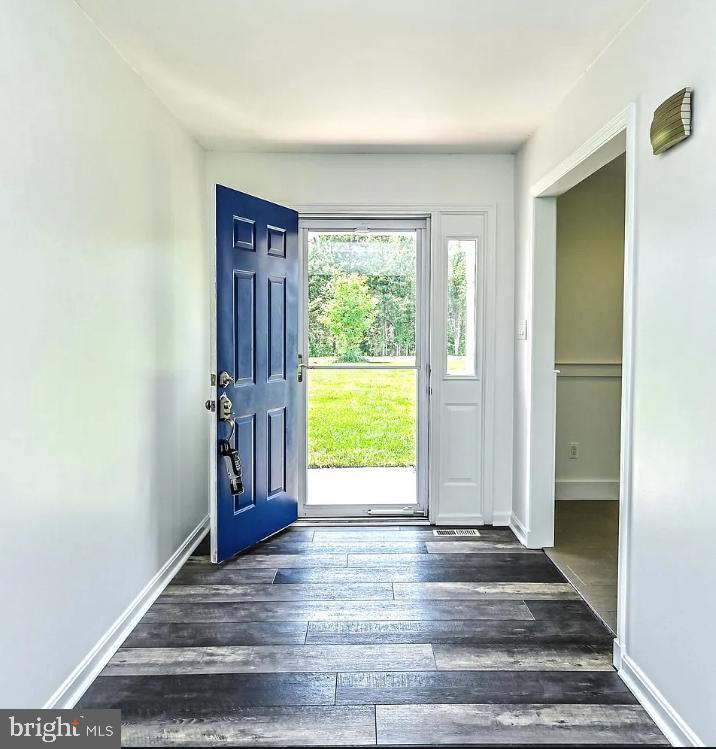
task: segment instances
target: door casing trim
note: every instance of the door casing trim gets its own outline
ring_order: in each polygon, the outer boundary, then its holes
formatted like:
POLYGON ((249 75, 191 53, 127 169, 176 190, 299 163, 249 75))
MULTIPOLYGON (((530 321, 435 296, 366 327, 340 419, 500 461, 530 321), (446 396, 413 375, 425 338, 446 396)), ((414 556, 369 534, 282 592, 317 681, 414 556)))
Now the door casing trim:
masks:
POLYGON ((418 394, 417 449, 417 504, 414 512, 400 512, 397 502, 391 513, 371 516, 370 509, 375 507, 369 503, 347 507, 336 505, 308 505, 306 480, 307 418, 306 387, 301 387, 299 395, 299 517, 306 519, 313 518, 386 517, 407 519, 426 518, 428 514, 430 491, 429 458, 430 428, 430 400, 429 396, 430 378, 430 288, 430 217, 425 215, 419 216, 367 216, 363 214, 320 216, 305 215, 299 212, 299 283, 301 298, 299 317, 299 344, 304 356, 308 357, 308 333, 305 313, 308 307, 306 232, 312 230, 339 228, 342 223, 365 222, 368 227, 371 221, 382 224, 384 229, 407 229, 416 231, 419 235, 417 260, 418 270, 417 309, 418 330, 417 345, 417 358, 418 366, 416 370, 418 394))
POLYGON ((615 666, 621 669, 621 660, 629 651, 628 615, 629 585, 628 571, 629 567, 633 470, 634 368, 636 279, 637 272, 635 222, 636 146, 636 104, 632 102, 530 188, 529 210, 530 238, 528 249, 529 300, 528 307, 532 330, 528 340, 529 392, 525 417, 527 426, 526 471, 528 482, 526 515, 515 528, 524 544, 531 547, 553 546, 555 486, 554 481, 555 394, 553 385, 555 304, 554 289, 550 292, 545 282, 552 284, 556 258, 556 197, 577 184, 621 153, 626 155, 624 279, 620 465, 617 626, 615 666), (539 324, 536 319, 537 309, 543 311, 539 324), (551 364, 544 357, 548 350, 552 358, 551 364))
MULTIPOLYGON (((414 203, 355 204, 335 203, 288 203, 299 215, 299 232, 302 220, 318 218, 428 218, 428 245, 430 261, 428 300, 428 312, 430 316, 430 327, 435 323, 436 282, 441 276, 441 243, 440 220, 441 214, 483 214, 485 221, 485 275, 484 336, 482 353, 482 397, 484 406, 482 417, 482 466, 481 506, 472 518, 461 519, 461 524, 493 524, 493 503, 495 456, 495 387, 497 310, 496 305, 497 263, 496 205, 414 203)), ((440 445, 436 443, 439 432, 439 411, 441 380, 433 374, 437 371, 435 356, 441 356, 432 347, 432 329, 429 353, 429 362, 433 375, 429 384, 432 389, 429 412, 429 434, 426 461, 428 496, 428 521, 433 524, 440 523, 438 501, 438 472, 435 468, 440 460, 440 445)), ((303 321, 301 317, 299 335, 303 334, 303 321)), ((299 477, 299 491, 305 478, 299 477)), ((400 514, 396 519, 410 517, 400 514)), ((303 269, 303 257, 299 266, 303 269)))

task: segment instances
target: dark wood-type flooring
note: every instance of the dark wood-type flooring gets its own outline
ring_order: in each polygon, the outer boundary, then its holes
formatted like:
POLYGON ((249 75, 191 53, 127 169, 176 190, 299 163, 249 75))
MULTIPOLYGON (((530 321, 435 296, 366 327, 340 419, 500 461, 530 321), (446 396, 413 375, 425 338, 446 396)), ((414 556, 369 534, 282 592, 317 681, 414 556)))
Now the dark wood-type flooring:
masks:
POLYGON ((664 738, 612 668, 612 637, 543 552, 524 549, 507 528, 483 528, 475 539, 436 538, 428 527, 293 527, 218 568, 201 555, 193 556, 163 592, 81 700, 80 707, 122 708, 124 746, 362 745, 507 744, 665 744, 664 738))

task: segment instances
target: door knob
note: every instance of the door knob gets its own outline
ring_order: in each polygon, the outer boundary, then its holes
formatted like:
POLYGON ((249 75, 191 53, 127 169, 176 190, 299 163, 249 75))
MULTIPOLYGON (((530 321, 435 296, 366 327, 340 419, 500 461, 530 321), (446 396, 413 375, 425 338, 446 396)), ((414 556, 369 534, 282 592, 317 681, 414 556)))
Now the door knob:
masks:
POLYGON ((222 371, 219 375, 218 379, 218 383, 220 387, 224 388, 229 386, 235 384, 234 378, 226 371, 222 371))

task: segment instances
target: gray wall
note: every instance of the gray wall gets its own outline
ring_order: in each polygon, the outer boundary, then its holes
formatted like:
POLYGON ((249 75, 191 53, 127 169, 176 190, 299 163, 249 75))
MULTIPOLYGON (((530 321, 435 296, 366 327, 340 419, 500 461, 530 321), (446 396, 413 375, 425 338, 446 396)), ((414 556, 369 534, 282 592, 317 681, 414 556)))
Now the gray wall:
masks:
POLYGON ((207 386, 208 266, 203 233, 203 154, 71 0, 10 0, 4 2, 0 32, 0 65, 3 71, 0 165, 2 197, 0 201, 0 318, 2 325, 0 412, 2 423, 0 452, 2 548, 0 642, 2 646, 0 701, 1 707, 39 707, 48 699, 206 514, 206 415, 202 406, 207 386))

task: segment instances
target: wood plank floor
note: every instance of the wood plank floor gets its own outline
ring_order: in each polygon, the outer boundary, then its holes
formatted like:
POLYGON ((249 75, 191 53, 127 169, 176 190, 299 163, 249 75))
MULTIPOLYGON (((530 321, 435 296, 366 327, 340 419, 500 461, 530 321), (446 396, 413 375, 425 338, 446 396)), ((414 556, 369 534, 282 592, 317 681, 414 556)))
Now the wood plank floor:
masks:
POLYGON ((157 600, 81 700, 80 707, 121 708, 123 746, 279 746, 615 744, 666 744, 665 739, 611 667, 612 636, 543 553, 524 549, 507 528, 481 528, 478 538, 438 538, 426 527, 321 527, 293 527, 218 568, 210 565, 201 547, 157 600))

